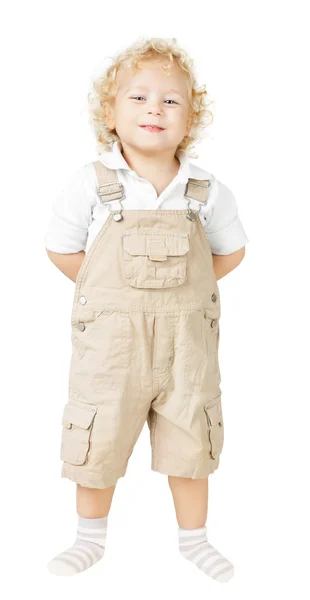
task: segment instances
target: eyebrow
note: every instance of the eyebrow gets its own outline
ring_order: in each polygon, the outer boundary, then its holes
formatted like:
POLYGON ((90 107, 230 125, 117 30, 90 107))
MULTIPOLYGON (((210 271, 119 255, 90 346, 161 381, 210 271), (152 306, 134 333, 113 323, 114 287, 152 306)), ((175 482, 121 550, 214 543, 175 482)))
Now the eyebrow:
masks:
MULTIPOLYGON (((139 85, 135 86, 130 86, 125 89, 124 93, 128 92, 131 89, 135 89, 148 90, 147 86, 144 86, 139 85)), ((166 90, 166 93, 174 92, 175 93, 181 97, 184 98, 184 96, 177 90, 172 88, 168 90, 166 90)))

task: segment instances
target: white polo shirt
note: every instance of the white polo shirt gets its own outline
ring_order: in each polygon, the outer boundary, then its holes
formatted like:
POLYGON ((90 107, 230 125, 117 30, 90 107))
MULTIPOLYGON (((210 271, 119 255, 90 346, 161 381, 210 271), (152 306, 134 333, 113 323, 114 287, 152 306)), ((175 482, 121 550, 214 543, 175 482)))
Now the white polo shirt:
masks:
MULTIPOLYGON (((191 201, 191 209, 196 210, 201 206, 199 215, 213 254, 227 255, 241 248, 249 241, 239 218, 235 197, 227 186, 216 179, 214 175, 190 162, 188 154, 183 150, 178 150, 176 155, 181 164, 176 176, 158 197, 154 186, 147 180, 138 176, 129 166, 122 155, 120 142, 114 142, 111 152, 105 151, 96 158, 109 168, 117 171, 118 179, 124 186, 125 198, 121 201, 124 210, 137 209, 159 210, 186 209, 188 200, 184 196, 186 185, 188 178, 202 179, 211 179, 211 185, 208 189, 208 200, 206 205, 200 205, 196 200, 191 201)), ((96 190, 98 184, 94 164, 88 162, 74 172, 53 202, 53 212, 44 238, 45 248, 58 253, 75 253, 83 250, 87 253, 95 237, 110 214, 107 204, 103 205, 96 190)), ((111 207, 116 206, 112 202, 111 207)))

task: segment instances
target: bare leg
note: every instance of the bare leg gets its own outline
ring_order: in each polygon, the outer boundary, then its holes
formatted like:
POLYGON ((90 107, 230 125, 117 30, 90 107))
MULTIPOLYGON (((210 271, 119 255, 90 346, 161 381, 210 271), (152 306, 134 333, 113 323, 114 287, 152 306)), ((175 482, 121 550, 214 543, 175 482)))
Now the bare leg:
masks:
POLYGON ((191 529, 203 527, 206 523, 208 506, 208 478, 196 479, 172 476, 168 476, 168 481, 173 497, 177 520, 180 528, 191 529))
POLYGON ((76 493, 76 507, 78 515, 85 518, 98 518, 107 516, 110 510, 113 496, 115 491, 116 485, 105 489, 99 489, 83 487, 77 484, 76 493))
POLYGON ((178 537, 179 535, 179 549, 183 557, 192 562, 207 575, 220 582, 228 582, 234 574, 234 565, 209 543, 206 533, 206 525, 208 505, 208 478, 199 479, 195 479, 180 477, 168 476, 169 484, 173 497, 177 519, 179 526, 178 537))
POLYGON ((78 515, 78 523, 76 540, 72 546, 56 556, 49 562, 48 567, 53 574, 60 575, 72 575, 80 572, 92 566, 102 559, 105 551, 108 517, 114 492, 116 486, 100 489, 83 487, 78 484, 76 486, 76 508, 78 515))

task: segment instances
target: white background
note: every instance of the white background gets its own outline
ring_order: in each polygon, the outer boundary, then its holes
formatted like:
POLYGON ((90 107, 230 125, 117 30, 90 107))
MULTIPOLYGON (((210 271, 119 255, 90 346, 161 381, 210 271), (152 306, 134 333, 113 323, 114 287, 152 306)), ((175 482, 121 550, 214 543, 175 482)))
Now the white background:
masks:
POLYGON ((66 2, 16 2, 6 6, 1 25, 2 74, 1 109, 2 196, 1 209, 2 250, 1 337, 2 341, 1 496, 2 595, 7 598, 26 593, 42 598, 125 598, 145 599, 231 598, 246 599, 293 596, 301 600, 309 598, 309 370, 309 74, 306 56, 309 51, 309 35, 304 2, 179 2, 66 2), (220 467, 210 478, 208 523, 209 541, 235 564, 236 575, 227 585, 216 583, 177 553, 177 522, 166 476, 150 470, 149 432, 146 424, 131 457, 125 478, 119 479, 109 517, 108 546, 103 561, 77 577, 65 578, 50 575, 45 565, 54 555, 72 544, 76 534, 75 484, 60 478, 59 446, 71 348, 69 320, 75 285, 48 260, 43 241, 51 212, 52 201, 74 169, 97 158, 95 140, 87 120, 87 95, 92 77, 106 64, 106 57, 113 56, 139 37, 175 37, 194 59, 199 82, 206 84, 213 106, 214 124, 197 150, 197 162, 233 190, 249 242, 242 265, 219 281, 222 306, 220 356, 225 427, 225 444, 220 467))

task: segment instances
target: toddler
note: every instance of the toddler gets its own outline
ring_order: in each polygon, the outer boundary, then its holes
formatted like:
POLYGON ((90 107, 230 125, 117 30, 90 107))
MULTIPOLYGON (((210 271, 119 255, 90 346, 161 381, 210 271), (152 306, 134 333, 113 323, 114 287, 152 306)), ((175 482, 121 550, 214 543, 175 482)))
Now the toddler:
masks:
POLYGON ((217 582, 227 582, 234 574, 233 564, 211 545, 207 536, 208 476, 218 468, 224 437, 218 352, 219 342, 220 297, 217 280, 238 266, 244 257, 247 238, 239 218, 234 195, 215 176, 190 162, 188 151, 211 114, 205 103, 206 90, 197 87, 191 60, 174 39, 154 38, 137 42, 121 53, 94 83, 95 94, 89 94, 92 119, 97 138, 99 158, 78 168, 54 203, 54 212, 44 239, 48 256, 59 269, 75 283, 71 322, 72 355, 70 365, 68 399, 63 411, 61 448, 62 476, 76 482, 77 536, 72 546, 52 559, 47 566, 56 575, 72 575, 88 569, 103 557, 106 545, 108 516, 117 480, 125 475, 129 458, 146 421, 149 428, 152 453, 152 469, 168 476, 178 524, 178 541, 180 554, 217 582))

